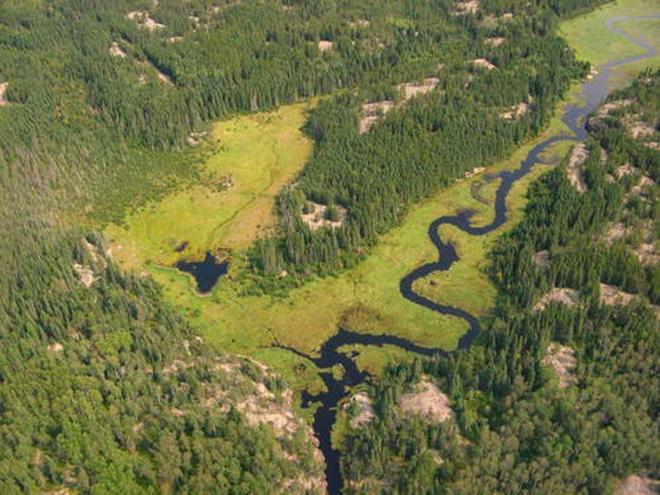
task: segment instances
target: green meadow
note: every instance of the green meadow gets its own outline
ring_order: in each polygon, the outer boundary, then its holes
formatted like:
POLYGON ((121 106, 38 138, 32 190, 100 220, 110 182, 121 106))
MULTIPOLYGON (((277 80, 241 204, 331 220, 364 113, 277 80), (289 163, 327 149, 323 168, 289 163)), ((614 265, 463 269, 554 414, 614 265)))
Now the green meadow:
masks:
POLYGON ((274 225, 273 200, 278 191, 287 183, 293 180, 306 161, 313 145, 299 130, 305 123, 310 102, 284 106, 275 111, 241 116, 217 123, 214 127, 210 146, 217 150, 199 166, 196 180, 188 181, 179 188, 129 214, 122 225, 113 224, 106 228, 106 233, 113 241, 113 255, 124 267, 139 268, 152 264, 170 266, 180 259, 194 259, 202 257, 207 250, 239 250, 245 248, 260 235, 274 225), (178 251, 183 244, 185 249, 178 251))
MULTIPOLYGON (((614 17, 633 17, 655 15, 660 14, 660 4, 653 0, 621 0, 604 5, 587 14, 563 22, 560 28, 560 32, 570 43, 579 59, 586 60, 597 66, 611 60, 635 56, 643 53, 643 49, 608 29, 606 25, 607 20, 614 17)), ((643 38, 660 50, 660 20, 622 20, 614 23, 616 27, 635 37, 643 38)), ((615 72, 611 81, 612 86, 622 86, 626 80, 648 66, 660 67, 660 54, 651 58, 635 63, 628 64, 615 72)))
MULTIPOLYGON (((580 102, 579 84, 575 84, 545 132, 518 149, 510 158, 488 168, 485 173, 456 182, 410 210, 401 225, 389 231, 356 267, 332 277, 316 279, 282 297, 242 295, 235 275, 246 269, 245 248, 274 224, 273 210, 275 194, 287 183, 292 182, 307 160, 313 144, 301 132, 310 103, 290 105, 271 112, 237 117, 215 124, 212 141, 219 150, 201 166, 199 178, 129 214, 122 223, 108 226, 105 232, 113 241, 113 255, 125 268, 147 272, 162 285, 167 299, 180 309, 203 337, 221 350, 250 355, 278 369, 296 389, 322 387, 313 365, 289 352, 271 347, 276 342, 313 355, 340 324, 356 331, 398 335, 425 346, 453 350, 467 327, 463 320, 437 314, 406 301, 399 293, 399 279, 420 265, 435 260, 438 254, 426 235, 428 226, 436 217, 467 209, 474 210, 473 222, 479 226, 491 222, 498 180, 485 180, 486 175, 517 168, 533 146, 552 135, 569 132, 559 119, 566 105, 580 102), (170 267, 179 259, 199 259, 206 250, 231 251, 232 262, 229 273, 208 295, 200 296, 191 277, 170 267), (220 186, 230 176, 232 186, 224 191, 220 186)), ((453 242, 461 259, 448 272, 437 272, 417 282, 416 290, 436 301, 462 308, 487 319, 497 293, 486 275, 487 254, 496 238, 516 224, 523 212, 528 184, 551 166, 558 164, 572 143, 559 143, 546 151, 543 165, 537 164, 529 175, 515 184, 507 200, 510 220, 501 228, 485 236, 472 237, 450 226, 443 227, 442 237, 453 242)), ((618 15, 647 15, 658 10, 654 3, 644 0, 625 0, 563 23, 561 30, 580 57, 596 63, 637 53, 638 49, 605 28, 605 19, 618 15)), ((358 365, 377 375, 391 358, 411 358, 411 354, 392 348, 368 348, 356 346, 358 365)), ((643 32, 657 43, 660 37, 657 21, 638 23, 621 22, 621 26, 632 34, 643 32)), ((627 66, 614 74, 623 80, 629 73, 627 66)), ((659 64, 656 56, 650 63, 659 64)))

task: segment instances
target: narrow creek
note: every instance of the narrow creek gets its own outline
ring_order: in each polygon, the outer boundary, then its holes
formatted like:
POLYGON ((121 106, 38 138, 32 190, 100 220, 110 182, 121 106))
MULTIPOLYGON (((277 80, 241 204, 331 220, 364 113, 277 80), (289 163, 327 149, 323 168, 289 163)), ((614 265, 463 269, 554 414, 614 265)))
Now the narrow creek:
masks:
MULTIPOLYGON (((480 331, 480 321, 467 311, 451 306, 439 304, 415 292, 413 286, 416 281, 436 271, 447 271, 459 258, 452 244, 441 239, 438 229, 443 225, 452 225, 473 236, 480 236, 492 232, 507 221, 506 199, 514 183, 526 175, 536 163, 540 163, 539 157, 549 146, 561 141, 584 141, 587 136, 584 119, 607 95, 611 70, 619 66, 654 56, 656 49, 644 39, 635 39, 614 25, 619 21, 660 19, 660 15, 632 17, 612 17, 605 23, 609 29, 645 50, 644 54, 612 61, 599 67, 599 72, 593 79, 582 84, 582 95, 586 103, 582 106, 568 106, 561 119, 573 134, 564 134, 551 137, 533 147, 517 169, 502 172, 497 175, 501 180, 495 199, 495 216, 491 223, 483 226, 474 226, 470 221, 473 211, 463 211, 454 215, 439 217, 431 223, 427 234, 439 253, 436 261, 422 265, 400 280, 399 288, 402 296, 411 302, 438 313, 457 317, 466 321, 469 329, 458 341, 458 350, 468 348, 480 331)), ((325 473, 329 495, 341 494, 343 482, 340 466, 340 453, 331 445, 331 433, 337 414, 336 407, 347 395, 351 387, 363 383, 370 378, 366 372, 359 369, 354 360, 355 356, 340 352, 340 348, 350 345, 393 346, 424 356, 448 353, 440 349, 423 347, 403 338, 390 335, 363 334, 341 328, 322 345, 318 357, 310 356, 288 347, 277 345, 307 359, 321 369, 320 375, 327 390, 317 395, 303 394, 303 408, 318 404, 314 415, 313 428, 326 462, 325 473), (335 377, 331 369, 339 365, 343 371, 341 378, 335 377)))

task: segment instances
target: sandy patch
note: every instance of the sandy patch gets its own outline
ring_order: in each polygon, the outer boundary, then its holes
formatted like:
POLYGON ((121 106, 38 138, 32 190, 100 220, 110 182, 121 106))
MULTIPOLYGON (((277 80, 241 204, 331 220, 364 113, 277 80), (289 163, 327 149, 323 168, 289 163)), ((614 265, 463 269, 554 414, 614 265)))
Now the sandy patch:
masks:
POLYGON ((571 348, 567 346, 563 346, 558 343, 553 342, 548 346, 546 355, 543 360, 543 363, 551 367, 554 371, 559 380, 559 384, 560 388, 565 388, 575 382, 575 377, 573 372, 577 364, 577 360, 575 356, 575 351, 571 348))
POLYGON ((128 55, 127 54, 120 46, 117 42, 112 42, 112 43, 109 49, 109 52, 112 56, 117 57, 124 58, 128 55))
POLYGON ((528 113, 530 107, 529 103, 525 102, 521 102, 517 104, 510 107, 504 112, 500 113, 500 118, 510 121, 515 120, 519 118, 528 113))
POLYGON ((421 380, 416 386, 416 391, 401 395, 399 399, 399 406, 403 414, 420 416, 433 423, 441 423, 453 417, 453 412, 450 407, 450 401, 427 376, 423 376, 421 380))
POLYGON ((368 133, 372 126, 376 123, 390 111, 395 106, 394 102, 387 100, 372 102, 363 104, 362 107, 359 123, 359 130, 360 134, 368 133))
POLYGON ((144 29, 148 31, 153 32, 157 30, 165 28, 166 26, 157 22, 152 18, 148 15, 150 14, 146 11, 131 11, 126 16, 127 18, 136 22, 140 28, 144 29))
POLYGON ((582 176, 581 167, 588 155, 587 148, 583 143, 579 143, 573 148, 566 170, 570 183, 577 191, 581 193, 585 192, 587 188, 582 176))
POLYGON ((660 481, 636 475, 631 475, 624 480, 618 483, 614 490, 614 495, 652 495, 660 493, 660 481))
POLYGON ((477 0, 468 0, 470 1, 458 2, 455 4, 455 8, 454 15, 459 15, 474 14, 478 12, 480 8, 480 2, 477 0))
POLYGON ((8 82, 2 82, 4 83, 0 83, 0 106, 4 106, 8 104, 8 102, 6 98, 6 94, 9 84, 8 82))
POLYGON ((472 65, 477 68, 481 69, 485 69, 489 71, 492 70, 496 69, 497 67, 488 60, 484 58, 479 58, 472 61, 472 65))
POLYGON ((398 85, 398 89, 403 93, 403 96, 406 101, 419 95, 427 94, 433 90, 439 84, 440 80, 435 77, 425 78, 421 83, 413 82, 409 82, 398 85))
POLYGON ((532 259, 533 263, 539 268, 544 269, 548 267, 550 262, 550 254, 548 250, 543 250, 533 254, 532 259))
POLYGON ((327 218, 328 212, 328 206, 309 201, 307 206, 312 208, 308 213, 301 212, 301 218, 306 225, 312 230, 316 230, 323 227, 338 228, 342 226, 347 216, 347 209, 339 205, 335 205, 336 211, 337 209, 338 220, 332 220, 327 218))
POLYGON ((490 37, 485 40, 486 44, 492 47, 497 47, 501 45, 505 40, 505 38, 503 37, 490 37))
POLYGON ((364 392, 359 392, 352 397, 344 406, 344 410, 348 410, 354 403, 357 407, 357 413, 350 421, 350 423, 353 428, 358 428, 371 422, 374 417, 374 414, 372 402, 369 396, 364 392))
POLYGON ((325 40, 320 40, 318 43, 318 47, 319 51, 324 52, 331 50, 335 44, 331 41, 325 40))
POLYGON ((573 308, 575 306, 579 303, 580 292, 574 289, 566 288, 553 288, 548 293, 544 294, 533 308, 533 312, 543 311, 550 303, 557 302, 573 308))

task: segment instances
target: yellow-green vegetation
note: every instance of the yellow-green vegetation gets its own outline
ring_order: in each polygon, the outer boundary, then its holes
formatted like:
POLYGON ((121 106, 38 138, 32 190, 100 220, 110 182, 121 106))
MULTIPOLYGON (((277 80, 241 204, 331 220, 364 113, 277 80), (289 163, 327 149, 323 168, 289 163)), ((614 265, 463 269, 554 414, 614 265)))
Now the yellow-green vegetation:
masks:
POLYGON ((190 259, 199 258, 209 249, 240 249, 246 247, 273 224, 273 200, 278 191, 297 174, 307 160, 313 144, 298 130, 304 125, 310 102, 280 107, 277 111, 241 116, 214 125, 212 140, 218 151, 201 166, 199 179, 131 213, 122 226, 110 225, 105 233, 115 241, 113 256, 126 267, 137 268, 149 263, 168 266, 183 258, 190 259))
MULTIPOLYGON (((411 303, 399 294, 399 280, 416 267, 437 257, 437 251, 427 237, 428 226, 436 217, 467 208, 476 210, 475 223, 490 222, 494 193, 499 181, 494 181, 482 188, 481 194, 489 200, 488 206, 475 199, 471 193, 473 185, 483 179, 480 175, 454 183, 411 211, 402 225, 385 235, 365 260, 356 267, 337 276, 318 279, 291 291, 287 299, 264 296, 240 296, 230 276, 214 289, 210 296, 202 298, 196 295, 191 278, 173 269, 154 266, 149 271, 164 285, 167 296, 175 303, 187 311, 193 322, 208 339, 222 348, 244 353, 252 353, 275 342, 312 354, 334 332, 340 323, 355 331, 399 335, 426 346, 452 350, 467 327, 465 321, 440 315, 411 303)), ((433 295, 438 301, 463 307, 482 316, 493 306, 495 293, 483 271, 485 253, 489 245, 503 230, 476 239, 452 231, 461 260, 448 272, 428 277, 429 281, 437 279, 433 295)), ((544 166, 539 166, 524 180, 515 185, 509 197, 510 218, 516 219, 523 205, 527 182, 542 172, 544 166)), ((378 373, 391 352, 378 348, 362 354, 358 360, 360 366, 378 373)), ((531 147, 549 134, 545 134, 518 151, 512 158, 494 166, 489 173, 517 167, 531 147)), ((269 354, 259 350, 264 361, 281 367, 280 354, 269 354)), ((238 259, 232 271, 241 269, 238 259)))
MULTIPOLYGON (((546 131, 483 174, 458 181, 412 209, 403 223, 386 234, 360 264, 334 277, 319 278, 291 291, 287 297, 244 296, 234 278, 246 265, 244 248, 272 223, 273 197, 282 186, 293 179, 303 165, 311 146, 299 130, 305 121, 306 104, 289 105, 275 112, 238 117, 217 125, 214 134, 221 151, 206 163, 199 181, 129 215, 124 226, 110 226, 106 232, 121 246, 114 254, 127 267, 145 269, 162 284, 167 298, 184 312, 206 340, 227 351, 249 354, 280 370, 295 388, 322 388, 313 365, 289 352, 269 347, 275 342, 313 355, 340 324, 355 331, 398 335, 425 346, 452 350, 468 327, 463 320, 437 314, 407 301, 399 293, 399 280, 419 265, 436 260, 437 252, 427 237, 428 226, 435 218, 465 209, 474 210, 473 223, 481 226, 492 221, 494 197, 500 180, 485 180, 486 175, 517 168, 533 146, 553 135, 570 132, 559 119, 567 105, 581 102, 579 84, 575 84, 546 131), (229 274, 206 298, 197 295, 192 278, 170 267, 180 256, 199 257, 205 250, 222 248, 234 250, 229 274), (231 176, 233 187, 219 192, 217 182, 231 176), (182 254, 174 250, 184 241, 190 243, 182 254)), ((464 309, 484 318, 493 306, 496 293, 485 272, 487 254, 494 240, 520 220, 528 184, 549 167, 538 163, 525 178, 515 183, 507 199, 509 221, 501 228, 485 236, 472 237, 453 227, 443 226, 442 237, 453 242, 461 259, 448 272, 437 272, 417 282, 416 289, 435 301, 464 309)), ((609 58, 637 53, 604 28, 604 20, 614 15, 643 15, 652 12, 653 5, 645 0, 626 0, 567 22, 561 30, 581 56, 597 63, 609 58), (593 28, 594 35, 583 34, 593 28)), ((355 347, 358 365, 377 375, 393 356, 401 357, 409 354, 386 348, 355 347)), ((572 143, 562 142, 548 149, 543 158, 548 164, 557 164, 572 143)))
MULTIPOLYGON (((630 42, 620 35, 609 30, 606 25, 607 20, 616 17, 625 17, 646 16, 660 13, 660 6, 655 0, 620 0, 606 5, 586 15, 580 16, 562 23, 560 31, 576 51, 578 58, 586 60, 597 66, 611 60, 639 55, 644 52, 642 48, 630 42)), ((614 23, 616 27, 635 37, 640 37, 660 48, 660 20, 622 20, 614 23)), ((656 56, 625 67, 624 71, 628 76, 631 71, 637 72, 644 67, 652 65, 656 66, 660 65, 660 56, 656 56)), ((618 83, 623 82, 619 77, 618 83)))

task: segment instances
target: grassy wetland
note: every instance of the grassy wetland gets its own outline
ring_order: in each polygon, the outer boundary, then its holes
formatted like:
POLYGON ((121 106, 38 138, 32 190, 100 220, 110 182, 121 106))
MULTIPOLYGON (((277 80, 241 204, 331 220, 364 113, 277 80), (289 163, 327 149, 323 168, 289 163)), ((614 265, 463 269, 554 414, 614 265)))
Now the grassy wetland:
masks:
MULTIPOLYGON (((515 168, 534 145, 556 134, 569 132, 559 118, 565 106, 580 101, 579 84, 575 84, 544 132, 515 151, 509 158, 496 163, 473 177, 460 179, 410 210, 401 224, 385 234, 358 265, 337 275, 314 279, 290 291, 286 297, 244 295, 238 274, 247 269, 246 248, 274 224, 274 197, 280 189, 297 178, 311 152, 312 144, 302 131, 311 102, 284 106, 275 111, 235 117, 215 124, 210 145, 219 149, 203 164, 197 181, 175 190, 129 214, 121 225, 111 224, 104 231, 113 241, 113 255, 124 267, 147 272, 163 285, 166 298, 186 314, 207 341, 227 351, 251 355, 277 368, 299 388, 319 385, 311 365, 283 351, 269 348, 275 342, 312 355, 340 324, 359 332, 397 335, 421 345, 453 350, 467 326, 463 320, 440 315, 406 301, 399 292, 399 280, 416 267, 435 258, 437 252, 427 237, 427 226, 436 217, 468 209, 474 211, 473 221, 477 226, 489 223, 493 213, 492 204, 499 180, 491 178, 498 172, 515 168), (206 251, 229 253, 232 262, 229 273, 207 296, 198 295, 191 277, 171 267, 178 259, 200 259, 206 251), (220 183, 229 178, 232 184, 224 191, 220 183)), ((483 319, 495 305, 496 292, 485 273, 486 255, 495 238, 518 222, 526 202, 527 184, 558 162, 572 144, 564 142, 551 147, 528 175, 516 183, 507 199, 510 220, 500 229, 475 238, 453 227, 444 226, 441 235, 453 243, 461 260, 445 272, 436 272, 417 282, 415 289, 432 300, 464 309, 483 319)), ((636 47, 605 28, 605 20, 618 15, 644 15, 654 11, 653 3, 642 0, 624 0, 563 23, 561 30, 579 57, 597 64, 622 54, 634 54, 636 47)), ((358 366, 377 373, 392 356, 386 349, 359 349, 358 366)), ((657 43, 658 21, 624 22, 619 26, 633 34, 642 30, 657 43)), ((615 81, 627 79, 630 68, 622 67, 615 74, 615 81)), ((657 57, 645 63, 658 65, 657 57)))

